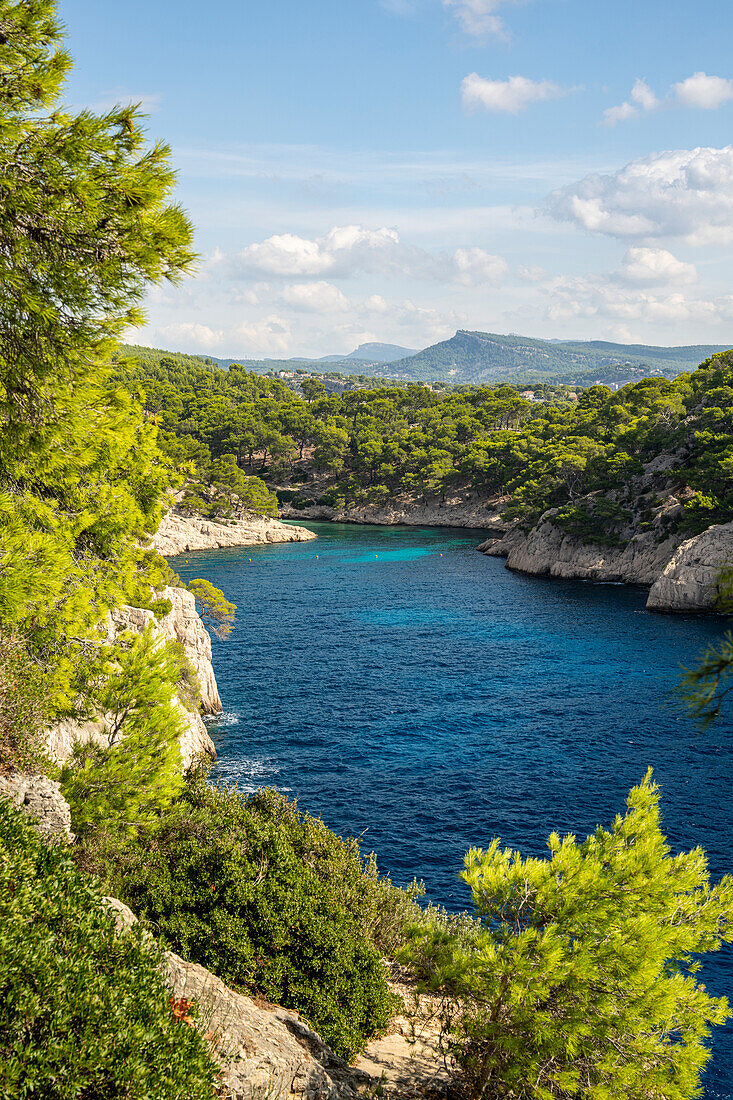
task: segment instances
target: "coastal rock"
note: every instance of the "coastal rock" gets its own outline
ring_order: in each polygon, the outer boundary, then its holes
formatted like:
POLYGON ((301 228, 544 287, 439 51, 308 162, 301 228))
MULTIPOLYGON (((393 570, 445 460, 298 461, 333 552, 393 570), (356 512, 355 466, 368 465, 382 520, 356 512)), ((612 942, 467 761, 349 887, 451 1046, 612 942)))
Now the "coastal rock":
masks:
POLYGON ((8 798, 33 818, 39 831, 48 843, 57 843, 61 841, 74 841, 74 836, 71 830, 71 818, 70 807, 61 793, 60 784, 51 780, 43 775, 17 773, 8 777, 0 777, 0 797, 8 798))
POLYGON ((169 599, 173 605, 170 613, 160 620, 159 626, 167 636, 183 645, 187 660, 196 672, 201 692, 201 709, 204 714, 213 715, 222 713, 222 705, 212 664, 212 649, 210 636, 196 610, 195 596, 187 590, 175 587, 168 587, 162 592, 163 597, 169 599))
POLYGON ((209 550, 217 548, 312 540, 317 536, 303 527, 283 523, 277 520, 252 512, 231 523, 220 523, 198 517, 185 517, 172 510, 166 514, 152 540, 151 546, 166 558, 198 550, 209 550))
POLYGON ((369 1075, 351 1068, 331 1051, 301 1020, 297 1014, 250 998, 235 992, 204 967, 183 960, 173 953, 165 953, 164 974, 174 997, 196 1002, 199 1017, 222 1069, 222 1082, 228 1100, 289 1100, 296 1097, 306 1100, 355 1100, 361 1088, 377 1085, 369 1075))
POLYGON ((620 582, 644 586, 652 585, 665 567, 679 544, 679 537, 671 537, 659 542, 652 531, 635 534, 625 546, 610 547, 584 542, 563 532, 548 517, 544 517, 529 533, 516 526, 500 540, 481 545, 485 552, 491 556, 505 557, 507 568, 527 574, 599 582, 620 582))
POLYGON ((715 609, 718 601, 720 575, 723 570, 733 568, 733 523, 712 526, 702 533, 683 542, 677 549, 661 574, 652 585, 647 603, 647 609, 656 611, 687 612, 710 611, 715 609))
POLYGON ((289 505, 281 504, 281 515, 289 517, 316 520, 328 520, 336 522, 380 525, 439 526, 494 530, 500 533, 506 530, 507 525, 496 511, 495 501, 485 501, 447 498, 444 502, 436 501, 425 503, 397 499, 379 506, 366 505, 337 511, 327 506, 315 504, 299 510, 289 505))
MULTIPOLYGON (((112 640, 124 631, 141 632, 150 624, 155 636, 163 642, 169 639, 177 640, 183 645, 187 659, 196 672, 201 690, 202 711, 208 714, 219 714, 222 708, 211 660, 211 643, 209 635, 195 610, 195 598, 187 590, 169 587, 163 590, 162 597, 171 600, 172 610, 159 623, 152 612, 146 609, 124 606, 113 610, 110 615, 107 632, 108 639, 112 640)), ((106 744, 110 723, 104 716, 94 720, 83 721, 65 720, 47 730, 46 739, 48 750, 53 759, 61 764, 70 757, 74 742, 106 744)), ((215 759, 216 751, 200 713, 189 709, 179 700, 177 704, 183 720, 184 728, 179 744, 184 768, 202 754, 215 759)))

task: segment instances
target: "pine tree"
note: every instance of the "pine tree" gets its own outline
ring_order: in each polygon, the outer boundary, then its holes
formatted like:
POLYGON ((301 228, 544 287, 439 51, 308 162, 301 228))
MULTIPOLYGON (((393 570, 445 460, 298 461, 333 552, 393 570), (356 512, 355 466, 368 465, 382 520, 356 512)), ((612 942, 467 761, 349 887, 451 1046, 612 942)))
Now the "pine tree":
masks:
POLYGON ((487 849, 468 852, 462 877, 469 884, 481 924, 477 932, 457 938, 440 926, 416 928, 408 957, 447 996, 447 1044, 462 1073, 467 1095, 484 1100, 683 1100, 700 1095, 700 1075, 709 1057, 707 1042, 712 1024, 722 1024, 731 1015, 725 998, 711 998, 696 978, 699 955, 733 939, 733 877, 711 888, 704 852, 699 849, 673 856, 659 826, 659 793, 649 774, 629 795, 626 813, 579 844, 573 836, 548 838, 549 859, 525 859, 496 840, 487 849))

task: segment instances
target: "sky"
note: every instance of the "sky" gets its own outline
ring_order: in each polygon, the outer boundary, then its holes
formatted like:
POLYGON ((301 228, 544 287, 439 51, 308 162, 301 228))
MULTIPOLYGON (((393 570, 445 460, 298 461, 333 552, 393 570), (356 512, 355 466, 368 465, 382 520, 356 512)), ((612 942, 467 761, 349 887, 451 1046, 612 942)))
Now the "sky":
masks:
POLYGON ((117 103, 141 102, 148 113, 150 138, 168 141, 178 173, 177 195, 196 227, 197 268, 178 287, 153 288, 147 300, 147 323, 127 339, 151 346, 224 357, 253 358, 345 354, 367 340, 420 348, 451 336, 458 328, 560 339, 596 339, 664 344, 733 343, 733 60, 733 6, 729 0, 441 0, 209 0, 205 5, 169 0, 126 0, 125 5, 88 0, 60 0, 75 67, 66 90, 67 103, 103 110, 117 103))

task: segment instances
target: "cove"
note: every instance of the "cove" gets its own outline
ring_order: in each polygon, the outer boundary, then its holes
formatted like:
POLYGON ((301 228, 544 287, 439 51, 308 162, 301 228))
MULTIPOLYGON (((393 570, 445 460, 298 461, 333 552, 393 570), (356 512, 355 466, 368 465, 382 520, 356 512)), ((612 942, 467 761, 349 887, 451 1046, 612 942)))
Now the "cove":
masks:
MULTIPOLYGON (((502 561, 476 553, 481 531, 308 523, 318 541, 193 553, 171 561, 184 580, 205 576, 239 606, 231 639, 214 645, 214 664, 226 714, 210 728, 220 757, 215 773, 247 789, 275 784, 339 834, 361 836, 366 850, 375 849, 381 870, 401 884, 422 877, 429 897, 453 910, 468 907, 469 894, 457 877, 465 850, 497 836, 525 854, 544 855, 551 830, 584 836, 622 811, 628 791, 651 765, 662 788, 663 825, 674 851, 703 845, 715 880, 732 868, 733 843, 733 723, 731 713, 707 734, 697 734, 673 696, 681 665, 688 665, 725 629, 722 619, 648 614, 643 590, 531 578, 507 572, 502 561)), ((733 1027, 717 1029, 705 1096, 721 1100, 733 1098, 733 1027)), ((701 976, 712 993, 733 995, 733 950, 708 957, 701 976)))

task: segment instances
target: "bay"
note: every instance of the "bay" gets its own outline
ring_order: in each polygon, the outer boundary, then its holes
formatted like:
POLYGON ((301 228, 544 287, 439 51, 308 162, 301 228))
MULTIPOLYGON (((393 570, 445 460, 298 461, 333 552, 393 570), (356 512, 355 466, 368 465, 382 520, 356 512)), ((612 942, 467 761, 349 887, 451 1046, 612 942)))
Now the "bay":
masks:
MULTIPOLYGON (((544 855, 550 831, 584 836, 622 811, 628 790, 652 767, 662 790, 663 825, 674 851, 704 846, 714 879, 731 870, 733 850, 733 730, 730 715, 702 736, 677 704, 674 692, 681 670, 726 628, 721 618, 648 614, 643 590, 524 577, 505 570, 503 561, 475 553, 481 532, 455 529, 309 524, 318 541, 192 553, 171 563, 184 580, 205 576, 238 605, 236 627, 227 642, 214 642, 214 664, 226 713, 210 728, 220 757, 215 773, 250 790, 262 785, 278 786, 341 835, 357 835, 397 884, 423 878, 429 897, 451 909, 466 908, 471 900, 457 876, 468 847, 485 846, 495 836, 527 855, 544 855)), ((706 1079, 706 1098, 733 1098, 733 1027, 716 1030, 713 1062, 706 1079)), ((705 961, 702 977, 711 992, 733 994, 733 952, 729 947, 705 961)))

